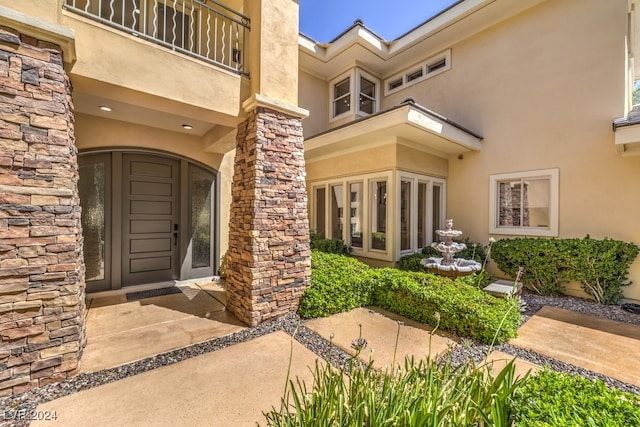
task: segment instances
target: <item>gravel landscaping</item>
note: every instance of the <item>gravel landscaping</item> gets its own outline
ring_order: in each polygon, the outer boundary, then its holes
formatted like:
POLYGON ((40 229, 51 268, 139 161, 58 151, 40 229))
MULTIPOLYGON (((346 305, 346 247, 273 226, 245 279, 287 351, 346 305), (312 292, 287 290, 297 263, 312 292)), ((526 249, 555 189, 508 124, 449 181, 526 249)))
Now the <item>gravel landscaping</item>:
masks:
MULTIPOLYGON (((295 336, 296 340, 319 356, 326 359, 331 348, 330 362, 335 366, 342 366, 349 356, 306 327, 300 321, 297 315, 289 315, 272 322, 253 328, 248 328, 234 334, 153 356, 139 361, 93 373, 84 373, 63 382, 34 389, 22 394, 0 399, 0 408, 4 408, 0 415, 0 426, 28 426, 28 421, 6 421, 6 412, 10 414, 20 410, 33 411, 39 404, 77 392, 105 384, 217 350, 280 330, 295 336)), ((627 312, 616 306, 606 306, 582 299, 570 297, 545 297, 524 293, 522 297, 527 304, 523 316, 525 322, 544 305, 556 307, 627 323, 640 325, 640 315, 627 312)), ((634 393, 640 393, 640 387, 622 382, 542 355, 506 344, 501 344, 492 348, 543 366, 548 366, 555 370, 585 377, 601 379, 611 387, 634 393)), ((470 358, 480 362, 490 349, 487 345, 477 343, 471 340, 464 340, 444 357, 451 357, 455 364, 470 358)))

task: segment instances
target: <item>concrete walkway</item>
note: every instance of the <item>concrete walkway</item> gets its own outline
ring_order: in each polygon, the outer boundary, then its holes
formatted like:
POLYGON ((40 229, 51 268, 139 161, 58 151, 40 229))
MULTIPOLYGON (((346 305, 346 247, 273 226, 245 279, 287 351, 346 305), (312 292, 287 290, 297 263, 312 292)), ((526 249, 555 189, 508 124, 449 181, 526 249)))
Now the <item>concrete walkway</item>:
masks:
POLYGON ((90 300, 87 316, 87 342, 81 362, 80 372, 94 372, 142 359, 153 355, 237 332, 246 327, 224 309, 224 289, 214 282, 200 284, 193 284, 181 287, 182 293, 148 298, 128 303, 125 295, 90 300))
MULTIPOLYGON (((281 330, 229 347, 66 396, 40 405, 37 411, 56 411, 58 421, 45 423, 69 426, 114 426, 180 425, 237 426, 264 424, 263 412, 280 405, 291 354, 291 375, 300 378, 311 388, 313 368, 318 360, 316 355, 281 330)), ((89 340, 82 367, 86 372, 136 360, 161 351, 242 330, 242 326, 225 312, 221 302, 207 299, 215 295, 217 285, 193 285, 179 294, 114 305, 106 301, 92 301, 88 323, 89 340)), ((637 362, 640 358, 639 327, 545 307, 520 329, 520 337, 510 343, 635 384, 639 376, 637 362)), ((352 341, 361 336, 367 340, 367 347, 359 356, 366 361, 373 357, 375 367, 389 367, 392 363, 397 340, 396 361, 403 361, 406 355, 437 357, 458 344, 456 337, 438 331, 432 335, 430 327, 378 309, 361 308, 326 318, 309 321, 306 326, 342 349, 353 354, 352 341)), ((514 356, 494 351, 488 358, 495 372, 514 356)), ((522 360, 516 359, 516 375, 522 375, 538 367, 522 360)))
POLYGON ((32 425, 61 425, 66 427, 109 426, 255 426, 256 421, 264 422, 263 412, 268 411, 274 406, 278 408, 284 389, 292 343, 293 351, 291 370, 300 378, 312 385, 312 374, 308 367, 315 364, 317 356, 283 332, 276 332, 246 342, 108 384, 83 391, 40 405, 37 411, 55 411, 58 418, 55 422, 49 421, 33 422, 32 425))
POLYGON ((612 321, 557 308, 545 306, 518 330, 518 338, 510 341, 512 345, 531 350, 549 357, 588 369, 630 384, 640 386, 640 326, 612 321))

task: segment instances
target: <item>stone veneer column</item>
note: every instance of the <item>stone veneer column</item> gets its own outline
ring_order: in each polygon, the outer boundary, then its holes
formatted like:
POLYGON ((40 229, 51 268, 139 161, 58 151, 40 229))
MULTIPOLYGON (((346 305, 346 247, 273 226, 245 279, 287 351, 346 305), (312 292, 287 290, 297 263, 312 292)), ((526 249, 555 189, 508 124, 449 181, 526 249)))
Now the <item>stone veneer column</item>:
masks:
POLYGON ((85 341, 85 287, 79 200, 77 186, 78 175, 77 150, 74 144, 74 120, 69 81, 64 69, 61 51, 57 45, 35 39, 8 28, 0 27, 0 397, 65 379, 76 372, 85 341))
POLYGON ((253 326, 297 310, 302 293, 310 281, 310 246, 301 119, 263 107, 255 107, 238 129, 230 215, 228 261, 226 285, 227 289, 227 308, 240 320, 253 326))

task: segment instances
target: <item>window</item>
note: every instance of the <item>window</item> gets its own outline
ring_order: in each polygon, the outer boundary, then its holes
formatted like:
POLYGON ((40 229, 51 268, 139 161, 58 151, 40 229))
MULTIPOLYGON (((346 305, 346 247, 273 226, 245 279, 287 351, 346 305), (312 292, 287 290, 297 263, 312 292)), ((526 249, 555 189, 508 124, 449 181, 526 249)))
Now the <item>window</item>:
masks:
POLYGON ((350 183, 350 204, 351 208, 350 223, 350 246, 361 249, 363 247, 362 232, 363 214, 362 210, 363 188, 363 183, 350 183))
POLYGON ((181 12, 169 6, 160 4, 158 6, 158 39, 180 48, 189 49, 189 40, 190 36, 189 32, 190 28, 190 17, 187 15, 188 11, 181 12))
POLYGON ((427 204, 428 190, 428 185, 424 182, 420 182, 418 185, 418 192, 417 205, 418 209, 417 226, 417 242, 418 248, 423 248, 429 245, 429 242, 426 231, 428 228, 427 204))
POLYGON ((350 89, 350 77, 347 78, 334 85, 333 94, 333 112, 332 117, 336 117, 346 113, 350 112, 351 108, 350 89))
POLYGON ((385 81, 385 88, 386 94, 390 94, 419 82, 437 75, 451 68, 451 50, 448 50, 429 58, 420 64, 403 71, 391 77, 385 81))
POLYGON ((315 187, 315 228, 316 232, 320 238, 326 238, 326 211, 325 213, 326 205, 326 191, 325 187, 315 187))
POLYGON ((109 2, 104 0, 100 5, 100 10, 99 15, 100 17, 109 21, 133 30, 137 30, 140 24, 140 0, 112 0, 109 2))
POLYGON ((446 60, 447 59, 443 58, 434 63, 427 65, 427 72, 429 73, 433 73, 433 72, 443 68, 446 66, 446 60))
POLYGON ((398 88, 403 85, 403 81, 402 77, 399 78, 388 82, 388 91, 392 91, 397 88, 398 88))
POLYGON ((496 234, 507 234, 545 236, 558 236, 558 199, 559 169, 548 169, 527 172, 491 175, 490 180, 490 232, 496 234))
POLYGON ((359 105, 359 113, 372 114, 375 112, 376 94, 376 84, 360 75, 359 105))
POLYGON ((367 115, 375 113, 378 109, 379 97, 379 80, 373 76, 359 69, 355 68, 333 80, 330 85, 331 105, 331 120, 343 118, 358 115, 367 115))
POLYGON ((110 251, 107 239, 109 225, 108 216, 110 197, 108 193, 110 178, 110 160, 108 156, 98 155, 91 158, 81 157, 79 171, 81 177, 78 183, 79 194, 80 194, 82 234, 84 239, 83 244, 85 267, 85 280, 89 282, 106 280, 108 275, 106 268, 110 251))
POLYGON ((189 226, 190 237, 191 269, 204 268, 209 268, 212 264, 212 243, 213 209, 212 196, 214 181, 214 176, 210 173, 194 165, 190 165, 189 189, 190 193, 189 199, 191 216, 189 226))
POLYGON ((331 239, 344 239, 343 234, 343 229, 344 225, 343 222, 344 218, 343 199, 343 185, 333 185, 331 188, 331 199, 330 203, 331 215, 331 239))
POLYGON ((407 250, 411 249, 411 226, 412 228, 411 219, 411 181, 406 180, 402 180, 400 190, 400 250, 407 250))
POLYGON ((443 209, 444 204, 443 199, 443 193, 444 195, 443 185, 434 183, 432 189, 432 225, 431 230, 432 238, 432 242, 439 242, 439 237, 436 231, 443 228, 443 216, 444 218, 443 209))
POLYGON ((387 181, 375 181, 371 182, 371 198, 370 196, 371 206, 370 224, 371 230, 371 249, 386 251, 387 225, 387 181))
POLYGON ((439 178, 407 172, 398 172, 398 205, 397 209, 398 221, 396 228, 399 235, 399 256, 420 250, 439 240, 439 236, 435 235, 435 230, 442 228, 441 223, 444 216, 445 181, 439 178))
POLYGON ((410 82, 414 80, 418 79, 423 76, 423 69, 421 68, 417 70, 408 74, 407 75, 407 82, 410 82))

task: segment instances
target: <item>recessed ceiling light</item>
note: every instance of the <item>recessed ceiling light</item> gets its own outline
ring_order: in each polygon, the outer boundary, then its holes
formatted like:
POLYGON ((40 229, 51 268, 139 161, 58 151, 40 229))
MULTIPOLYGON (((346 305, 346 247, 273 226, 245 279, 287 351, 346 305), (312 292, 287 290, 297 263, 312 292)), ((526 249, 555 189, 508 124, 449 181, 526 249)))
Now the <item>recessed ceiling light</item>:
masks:
POLYGON ((108 106, 102 105, 98 107, 100 108, 99 109, 106 112, 111 112, 112 110, 112 108, 108 106))
POLYGON ((188 124, 183 124, 182 127, 186 130, 192 130, 193 128, 194 127, 188 124))

